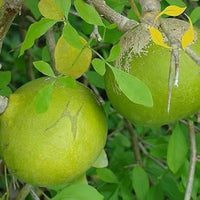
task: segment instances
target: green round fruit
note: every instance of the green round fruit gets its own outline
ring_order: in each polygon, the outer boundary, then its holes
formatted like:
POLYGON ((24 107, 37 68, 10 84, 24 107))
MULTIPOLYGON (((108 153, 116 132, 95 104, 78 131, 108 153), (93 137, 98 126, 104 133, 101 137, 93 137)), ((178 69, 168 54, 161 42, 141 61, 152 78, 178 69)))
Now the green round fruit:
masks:
POLYGON ((75 87, 69 87, 57 80, 53 87, 52 99, 49 107, 46 112, 38 114, 35 111, 34 102, 34 98, 42 88, 53 82, 54 78, 41 78, 30 82, 18 89, 15 93, 10 96, 8 106, 6 110, 0 117, 0 150, 4 161, 12 174, 20 179, 33 185, 46 186, 57 185, 71 181, 83 174, 95 161, 104 147, 106 139, 107 125, 105 114, 101 106, 89 89, 78 82, 75 87))
MULTIPOLYGON (((151 41, 150 33, 145 25, 141 24, 136 28, 128 32, 122 37, 120 42, 121 48, 121 53, 116 63, 116 67, 121 69, 138 78, 146 84, 152 93, 153 101, 153 107, 147 107, 131 102, 119 89, 112 72, 109 67, 105 75, 105 82, 107 94, 113 106, 125 117, 136 124, 148 126, 160 126, 181 119, 197 112, 200 108, 200 68, 183 50, 179 50, 179 78, 178 87, 172 87, 171 105, 168 113, 168 82, 170 62, 171 51, 168 49, 157 45, 151 41)), ((179 20, 169 19, 166 21, 169 25, 169 32, 177 33, 179 39, 181 39, 183 34, 189 27, 187 23, 179 20)), ((189 47, 200 56, 200 36, 194 40, 196 41, 189 47)))

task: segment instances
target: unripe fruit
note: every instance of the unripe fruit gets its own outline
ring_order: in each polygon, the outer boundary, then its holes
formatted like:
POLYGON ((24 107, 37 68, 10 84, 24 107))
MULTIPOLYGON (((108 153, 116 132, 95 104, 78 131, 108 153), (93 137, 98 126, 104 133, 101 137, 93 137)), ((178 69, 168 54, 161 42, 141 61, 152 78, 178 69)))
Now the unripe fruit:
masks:
POLYGON ((39 90, 52 82, 53 78, 41 78, 30 82, 18 89, 15 93, 10 96, 8 106, 6 110, 0 117, 0 150, 4 161, 13 175, 24 181, 34 185, 47 186, 56 185, 71 181, 84 173, 95 161, 104 147, 106 139, 107 125, 105 115, 102 108, 89 89, 79 83, 73 88, 66 86, 57 80, 53 88, 52 99, 51 103, 47 111, 36 115, 33 100, 39 90))
MULTIPOLYGON (((158 126, 169 123, 188 116, 196 112, 200 109, 200 68, 183 50, 179 50, 180 57, 179 87, 173 87, 172 91, 171 104, 169 114, 167 110, 168 92, 168 82, 171 52, 170 50, 155 44, 151 41, 151 37, 148 28, 140 24, 138 27, 126 33, 121 39, 120 43, 122 51, 119 58, 116 62, 116 67, 117 67, 135 76, 144 82, 149 88, 152 94, 154 106, 152 107, 147 107, 131 102, 119 89, 113 75, 111 70, 109 68, 105 75, 105 82, 107 94, 113 106, 125 117, 134 123, 137 124, 149 126, 158 126)), ((187 23, 179 20, 172 19, 168 19, 167 22, 169 25, 170 33, 174 31, 178 36, 180 40, 183 34, 189 27, 187 23)), ((190 47, 196 54, 200 56, 200 35, 190 47)))

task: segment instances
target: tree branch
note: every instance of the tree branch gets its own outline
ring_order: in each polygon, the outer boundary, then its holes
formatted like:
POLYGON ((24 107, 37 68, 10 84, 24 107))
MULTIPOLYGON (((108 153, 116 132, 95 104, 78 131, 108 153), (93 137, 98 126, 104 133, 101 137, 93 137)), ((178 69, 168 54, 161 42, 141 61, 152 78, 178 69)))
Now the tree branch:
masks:
POLYGON ((9 29, 15 17, 19 12, 24 1, 25 0, 4 0, 1 7, 0 8, 0 53, 1 51, 3 40, 9 29))
POLYGON ((190 200, 191 198, 193 185, 195 172, 196 160, 196 145, 195 130, 193 121, 189 121, 188 123, 189 125, 189 129, 190 145, 190 160, 189 171, 188 178, 187 182, 185 195, 184 200, 190 200))
POLYGON ((58 75, 58 73, 55 67, 55 59, 54 55, 56 44, 55 36, 54 35, 53 28, 52 28, 48 30, 46 34, 46 40, 50 55, 51 62, 51 66, 55 74, 58 75))
POLYGON ((120 14, 111 8, 107 5, 106 4, 104 0, 93 0, 92 3, 99 14, 106 18, 110 23, 116 23, 118 25, 118 29, 125 32, 126 31, 138 25, 138 22, 131 20, 124 16, 120 14))
POLYGON ((154 23, 154 20, 156 16, 161 10, 160 0, 139 0, 139 2, 142 8, 142 17, 141 21, 151 25, 154 23))
POLYGON ((125 122, 129 131, 131 135, 132 148, 135 156, 135 159, 138 165, 139 164, 141 166, 142 166, 142 162, 140 150, 138 143, 139 144, 137 136, 134 130, 132 125, 129 121, 125 119, 125 122))

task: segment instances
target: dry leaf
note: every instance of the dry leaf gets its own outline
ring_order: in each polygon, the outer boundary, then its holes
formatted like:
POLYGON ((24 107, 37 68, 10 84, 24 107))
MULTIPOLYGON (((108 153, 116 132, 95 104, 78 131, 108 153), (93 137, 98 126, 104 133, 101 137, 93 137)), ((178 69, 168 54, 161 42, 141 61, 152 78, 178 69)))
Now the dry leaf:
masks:
POLYGON ((182 43, 182 48, 185 50, 187 46, 191 44, 193 42, 194 38, 194 30, 192 22, 190 18, 188 18, 190 17, 186 15, 188 19, 190 24, 190 28, 185 32, 182 38, 181 45, 182 43))
POLYGON ((161 12, 156 16, 155 21, 162 15, 165 14, 169 16, 177 16, 181 14, 185 11, 186 7, 182 8, 183 7, 173 6, 169 6, 167 7, 161 12))
POLYGON ((158 30, 152 27, 149 27, 149 31, 150 31, 153 42, 158 45, 162 46, 166 48, 171 48, 171 47, 164 43, 164 40, 161 32, 158 30))

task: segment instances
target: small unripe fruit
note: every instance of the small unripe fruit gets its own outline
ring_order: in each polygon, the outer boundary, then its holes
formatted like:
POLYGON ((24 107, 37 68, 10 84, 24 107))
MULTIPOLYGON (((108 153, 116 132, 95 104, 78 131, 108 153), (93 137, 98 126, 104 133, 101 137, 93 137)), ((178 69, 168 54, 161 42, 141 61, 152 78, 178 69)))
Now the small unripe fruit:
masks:
MULTIPOLYGON (((153 100, 153 107, 147 107, 131 102, 119 89, 111 70, 109 68, 105 75, 105 82, 107 94, 113 106, 125 117, 134 123, 137 124, 149 126, 158 126, 172 122, 188 116, 197 112, 200 108, 200 68, 183 50, 179 50, 180 57, 179 62, 179 69, 180 67, 178 87, 173 87, 172 90, 171 103, 169 113, 168 110, 168 82, 170 62, 171 51, 168 49, 157 45, 151 41, 150 33, 146 26, 140 24, 139 26, 128 32, 122 37, 120 43, 122 51, 119 58, 116 62, 116 67, 117 67, 135 76, 144 82, 149 88, 152 94, 153 100)), ((167 19, 167 23, 169 24, 170 32, 177 33, 179 39, 181 40, 182 35, 189 27, 187 23, 179 20, 171 19, 167 19)), ((198 39, 196 38, 194 42, 190 47, 196 54, 200 56, 200 37, 198 34, 198 39)))
POLYGON ((4 161, 12 174, 20 179, 33 185, 46 186, 56 185, 71 181, 84 173, 95 161, 104 147, 106 139, 107 127, 106 118, 101 106, 89 89, 78 82, 75 87, 71 88, 63 84, 57 80, 54 85, 53 90, 51 103, 47 111, 43 113, 37 114, 34 107, 34 98, 40 89, 52 83, 53 78, 41 78, 30 82, 18 89, 15 93, 10 96, 8 106, 6 110, 0 117, 0 150, 4 161))

